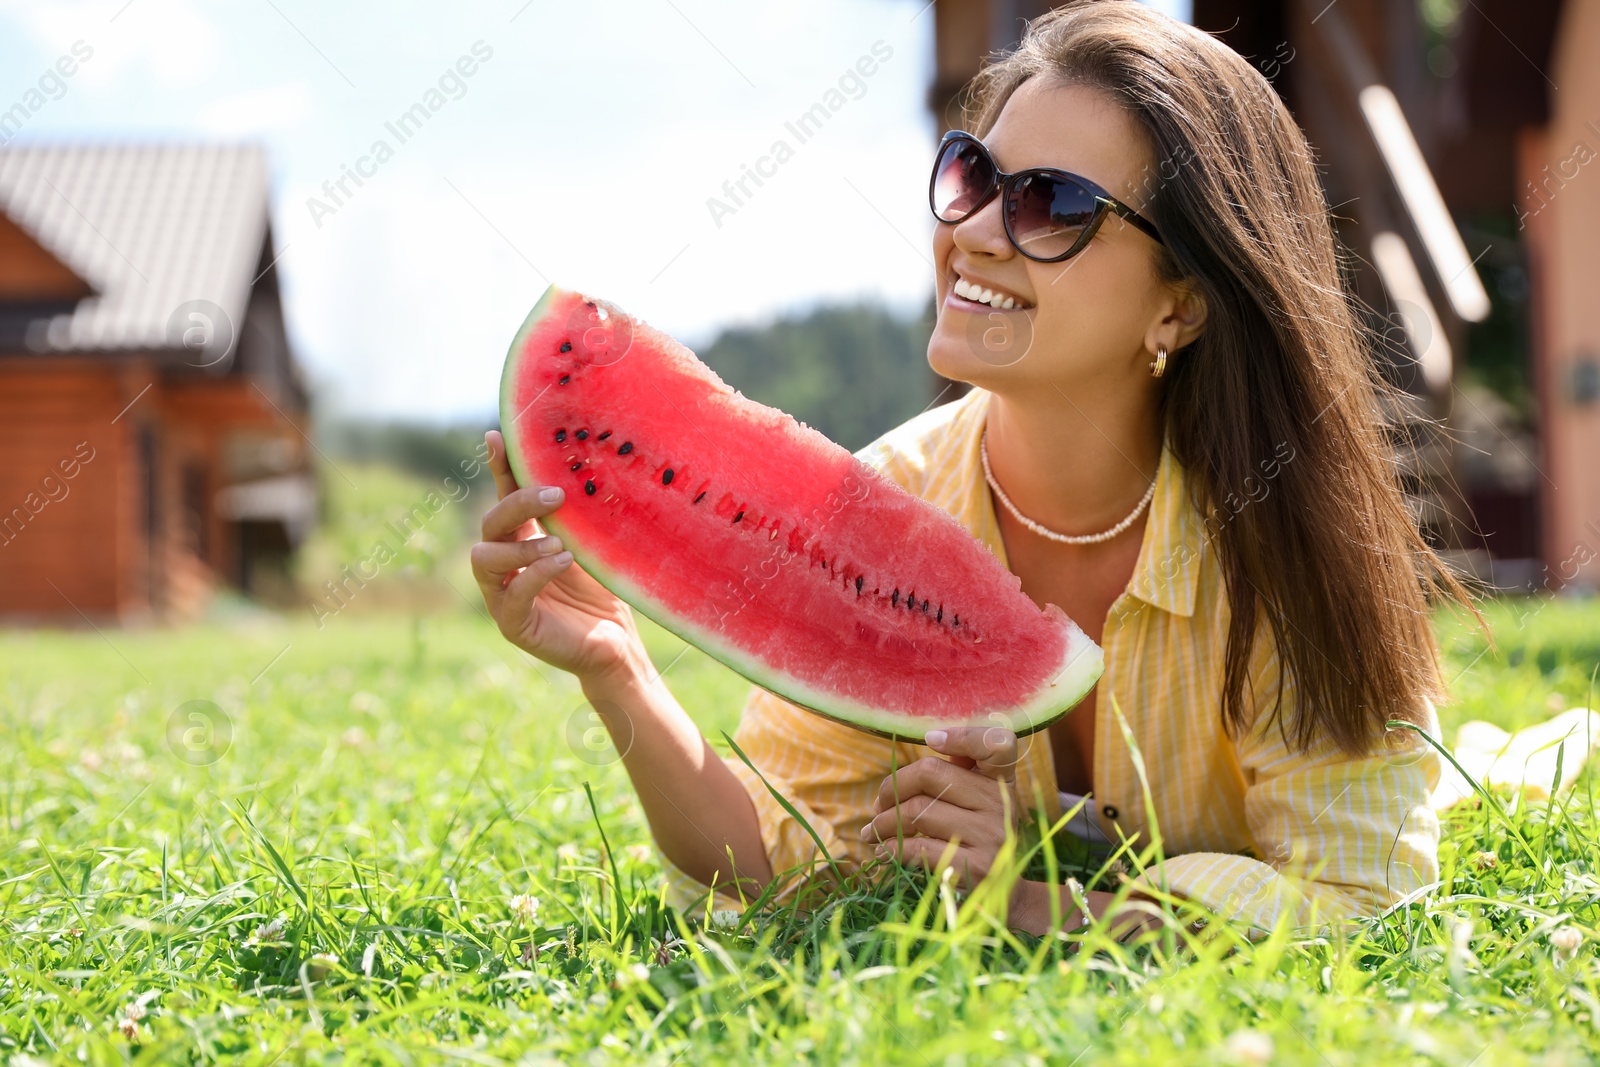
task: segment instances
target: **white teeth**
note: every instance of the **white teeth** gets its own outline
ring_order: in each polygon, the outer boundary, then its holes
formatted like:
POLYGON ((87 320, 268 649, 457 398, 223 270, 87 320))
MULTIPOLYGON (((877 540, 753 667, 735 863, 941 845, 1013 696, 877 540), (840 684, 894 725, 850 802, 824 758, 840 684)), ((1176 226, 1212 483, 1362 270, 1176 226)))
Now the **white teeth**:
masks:
POLYGON ((954 294, 975 302, 984 303, 1000 310, 1007 310, 1021 306, 1021 302, 1012 296, 994 291, 985 287, 978 286, 958 276, 953 286, 954 294))

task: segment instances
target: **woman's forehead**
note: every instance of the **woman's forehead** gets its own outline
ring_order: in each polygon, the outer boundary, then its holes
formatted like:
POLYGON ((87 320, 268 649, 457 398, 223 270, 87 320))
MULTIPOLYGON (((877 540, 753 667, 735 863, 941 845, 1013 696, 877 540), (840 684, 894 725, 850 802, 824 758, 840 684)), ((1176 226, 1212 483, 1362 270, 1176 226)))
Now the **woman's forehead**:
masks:
POLYGON ((1081 84, 1053 82, 1034 77, 1023 82, 1011 95, 984 141, 1000 170, 1011 172, 1034 167, 1053 167, 1088 177, 1116 195, 1133 194, 1139 188, 1138 177, 1148 168, 1149 146, 1141 128, 1132 115, 1103 90, 1081 84))

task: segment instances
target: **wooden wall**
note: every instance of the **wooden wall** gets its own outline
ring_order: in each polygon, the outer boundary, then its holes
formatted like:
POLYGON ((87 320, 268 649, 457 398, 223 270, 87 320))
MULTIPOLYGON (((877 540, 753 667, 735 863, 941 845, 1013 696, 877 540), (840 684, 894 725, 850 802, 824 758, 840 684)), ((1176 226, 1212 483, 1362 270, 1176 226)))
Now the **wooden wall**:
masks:
POLYGON ((1534 295, 1534 363, 1541 422, 1542 519, 1547 586, 1600 591, 1600 378, 1600 321, 1593 310, 1600 287, 1600 68, 1595 61, 1596 42, 1600 42, 1600 2, 1567 5, 1550 75, 1562 90, 1552 94, 1553 110, 1548 128, 1525 133, 1519 158, 1520 221, 1525 223, 1534 295))
POLYGON ((77 362, 28 360, 20 367, 0 365, 0 534, 0 614, 32 616, 122 615, 148 599, 146 570, 139 566, 145 547, 136 514, 140 506, 138 458, 129 417, 116 418, 137 391, 130 374, 77 362))
POLYGON ((242 376, 205 380, 167 377, 148 360, 104 357, 81 359, 52 356, 0 360, 0 616, 21 619, 137 621, 147 617, 186 618, 200 612, 216 586, 238 572, 238 530, 214 509, 216 494, 236 477, 226 460, 228 439, 240 431, 264 432, 291 440, 302 457, 299 435, 242 376))

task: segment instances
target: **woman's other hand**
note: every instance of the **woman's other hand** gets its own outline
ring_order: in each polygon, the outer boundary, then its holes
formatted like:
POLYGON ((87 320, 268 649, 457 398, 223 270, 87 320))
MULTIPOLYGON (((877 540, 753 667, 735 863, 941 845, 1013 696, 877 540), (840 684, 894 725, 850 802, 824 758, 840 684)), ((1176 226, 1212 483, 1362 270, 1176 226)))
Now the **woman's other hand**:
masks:
MULTIPOLYGON (((1013 731, 997 727, 967 727, 928 732, 926 740, 930 749, 951 756, 949 762, 930 755, 884 779, 875 803, 875 815, 861 830, 862 840, 879 841, 878 856, 895 856, 903 863, 935 871, 949 865, 962 889, 972 889, 991 872, 1009 829, 1015 834, 1022 812, 1016 782, 1021 748, 1013 731)), ((1116 909, 1110 928, 1113 936, 1125 942, 1162 925, 1149 900, 1135 896, 1118 906, 1115 894, 1097 891, 1081 893, 1090 913, 1085 917, 1065 890, 1058 888, 1062 929, 1072 930, 1116 909)), ((1051 921, 1050 886, 1040 881, 1017 880, 1009 902, 1009 925, 1038 935, 1046 933, 1051 921)))
POLYGON ((1016 789, 1019 742, 1013 731, 998 727, 962 727, 928 732, 928 748, 951 756, 949 761, 929 755, 899 770, 884 780, 877 795, 874 817, 861 829, 862 840, 881 842, 879 856, 896 855, 903 863, 935 870, 948 847, 955 845, 948 862, 962 886, 969 889, 987 876, 1008 833, 1019 825, 1021 810, 1016 789))
POLYGON ((470 551, 473 572, 491 616, 507 640, 541 660, 584 679, 596 679, 648 663, 629 608, 579 567, 557 537, 544 535, 536 521, 558 510, 564 498, 563 490, 552 486, 516 486, 500 431, 488 431, 486 439, 499 500, 483 517, 481 541, 470 551))

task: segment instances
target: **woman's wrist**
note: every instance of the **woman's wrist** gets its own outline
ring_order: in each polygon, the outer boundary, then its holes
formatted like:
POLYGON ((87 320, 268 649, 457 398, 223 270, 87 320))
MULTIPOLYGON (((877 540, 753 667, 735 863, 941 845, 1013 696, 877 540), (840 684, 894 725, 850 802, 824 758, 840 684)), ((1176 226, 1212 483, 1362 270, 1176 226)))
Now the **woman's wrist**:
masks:
POLYGON ((631 644, 610 666, 578 676, 580 687, 591 702, 598 700, 615 700, 619 697, 638 693, 645 689, 659 677, 647 652, 642 644, 631 644))
POLYGON ((1043 937, 1052 932, 1052 919, 1056 920, 1054 930, 1071 931, 1093 920, 1094 914, 1087 894, 1075 879, 1068 878, 1058 887, 1042 881, 1019 880, 1012 893, 1009 926, 1043 937), (1059 910, 1052 909, 1052 895, 1059 903, 1059 910))

